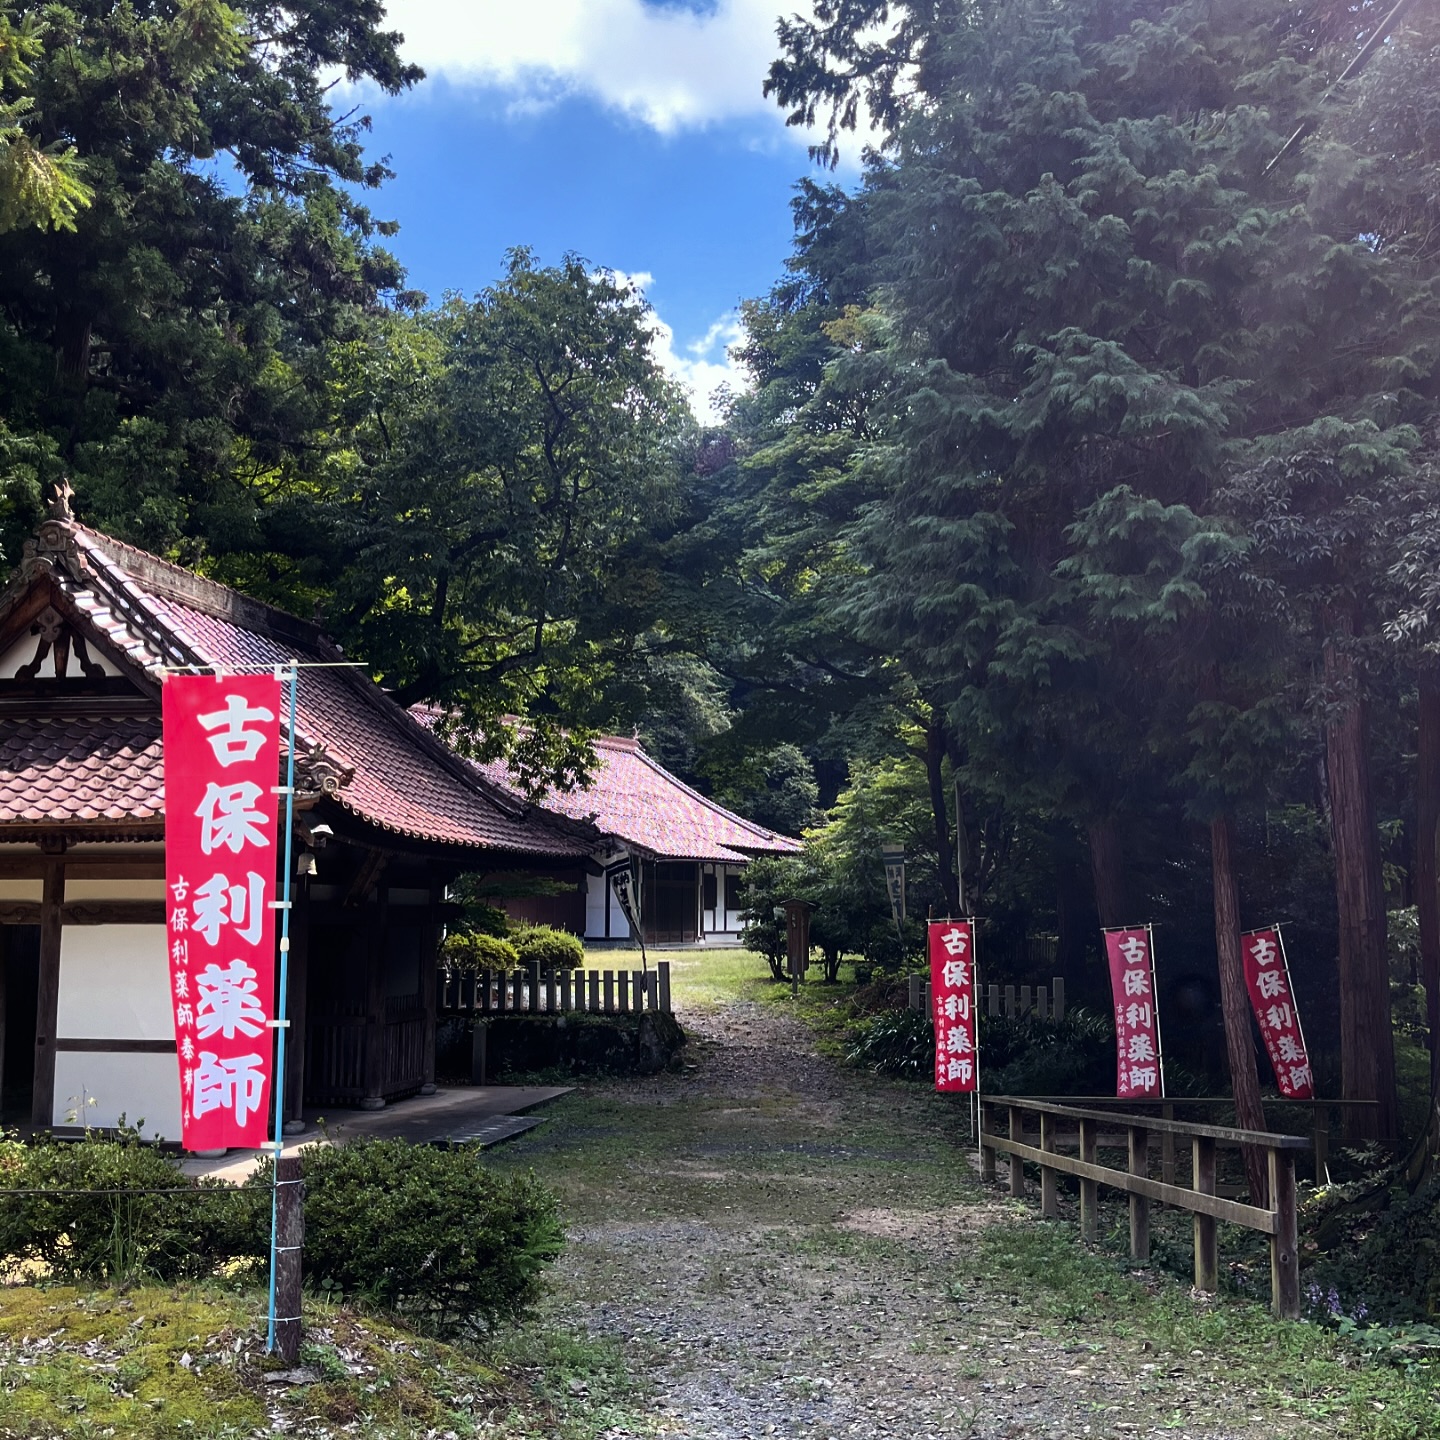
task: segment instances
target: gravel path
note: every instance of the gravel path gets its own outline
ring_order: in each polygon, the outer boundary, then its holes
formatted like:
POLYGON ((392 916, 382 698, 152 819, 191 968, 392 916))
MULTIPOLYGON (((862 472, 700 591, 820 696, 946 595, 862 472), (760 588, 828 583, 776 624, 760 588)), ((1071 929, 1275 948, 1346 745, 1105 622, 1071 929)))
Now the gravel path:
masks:
POLYGON ((1163 1436, 1184 1440, 1325 1434, 1317 1425, 1230 1387, 1223 1353, 1158 1351, 1123 1327, 1063 1324, 1019 1295, 1000 1299, 974 1268, 977 1237, 990 1225, 1017 1220, 1016 1206, 979 1187, 957 1115, 927 1093, 853 1074, 817 1058, 806 1034, 775 1007, 739 1003, 682 1016, 691 1035, 690 1068, 680 1075, 591 1087, 515 1151, 560 1188, 575 1219, 558 1280, 562 1310, 593 1333, 617 1338, 649 1388, 647 1427, 613 1430, 613 1440, 657 1433, 694 1440, 750 1440, 754 1437, 913 1437, 918 1440, 1163 1436))

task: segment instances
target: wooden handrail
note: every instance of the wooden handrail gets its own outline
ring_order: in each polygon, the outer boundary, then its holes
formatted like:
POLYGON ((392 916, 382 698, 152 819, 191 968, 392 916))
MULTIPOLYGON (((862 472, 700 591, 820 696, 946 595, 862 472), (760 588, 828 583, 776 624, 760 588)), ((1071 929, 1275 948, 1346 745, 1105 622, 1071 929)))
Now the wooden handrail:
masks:
MULTIPOLYGON (((1149 1130, 1193 1137, 1203 1137, 1230 1144, 1285 1149, 1306 1150, 1312 1146, 1308 1137, 1281 1135, 1270 1132, 1163 1119, 1155 1116, 1135 1116, 1133 1123, 1149 1130)), ((1077 1119, 1084 1118, 1112 1123, 1124 1120, 1124 1116, 1115 1112, 1076 1107, 1028 1097, 1001 1096, 983 1096, 985 1103, 1019 1108, 1042 1114, 1050 1114, 1077 1119)))
POLYGON ((1149 1259, 1151 1200, 1190 1211, 1194 1215, 1195 1283, 1198 1290, 1214 1292, 1218 1278, 1217 1221, 1233 1223, 1268 1235, 1271 1254, 1272 1309, 1283 1318, 1298 1319, 1300 1309, 1295 1154, 1311 1146, 1307 1138, 1168 1120, 1152 1116, 1071 1106, 1028 1097, 984 1096, 980 1103, 981 1179, 994 1181, 996 1154, 1008 1155, 1009 1194, 1020 1199, 1025 1195, 1024 1161, 1041 1167, 1043 1215, 1057 1213, 1055 1174, 1070 1174, 1080 1179, 1081 1233, 1086 1240, 1096 1239, 1098 1186, 1102 1184, 1129 1195, 1131 1256, 1142 1264, 1149 1259), (1217 1144, 1254 1146, 1268 1153, 1270 1205, 1244 1204, 1215 1195, 1215 1148, 1217 1144), (1163 1181, 1149 1178, 1149 1132, 1154 1130, 1173 1142, 1175 1135, 1190 1138, 1193 1149, 1193 1188, 1171 1184, 1170 1166, 1163 1181), (1096 1161, 1099 1124, 1126 1131, 1127 1165, 1122 1170, 1096 1161), (1080 1155, 1076 1158, 1058 1152, 1058 1126, 1060 1121, 1075 1121, 1080 1155), (1041 1130, 1039 1146, 1027 1143, 1024 1121, 1028 1113, 1039 1117, 1041 1130), (1006 1112, 1006 1134, 987 1126, 987 1112, 1002 1105, 1006 1112))

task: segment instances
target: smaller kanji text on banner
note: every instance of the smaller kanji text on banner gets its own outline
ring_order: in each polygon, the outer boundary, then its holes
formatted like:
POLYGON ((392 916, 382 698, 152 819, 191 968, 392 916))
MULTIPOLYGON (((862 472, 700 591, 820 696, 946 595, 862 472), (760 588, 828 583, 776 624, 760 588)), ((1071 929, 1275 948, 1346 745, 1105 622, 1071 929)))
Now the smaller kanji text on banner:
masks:
POLYGON ((965 920, 928 923, 928 953, 930 962, 932 1006, 936 1048, 936 1090, 971 1092, 978 1091, 977 1027, 973 921, 965 920))
POLYGON ((1250 932, 1242 936, 1242 952, 1247 989, 1281 1096, 1287 1099, 1312 1099, 1314 1095, 1313 1077, 1279 930, 1273 927, 1250 932))
POLYGON ((166 908, 170 982, 181 1089, 182 1144, 187 1150, 264 1147, 271 1099, 275 949, 274 945, 281 681, 264 675, 239 677, 171 676, 163 686, 167 893, 166 908))
POLYGON ((1113 995, 1117 1052, 1117 1096, 1121 1098, 1159 1098, 1164 1095, 1150 934, 1148 928, 1141 927, 1104 932, 1113 995))

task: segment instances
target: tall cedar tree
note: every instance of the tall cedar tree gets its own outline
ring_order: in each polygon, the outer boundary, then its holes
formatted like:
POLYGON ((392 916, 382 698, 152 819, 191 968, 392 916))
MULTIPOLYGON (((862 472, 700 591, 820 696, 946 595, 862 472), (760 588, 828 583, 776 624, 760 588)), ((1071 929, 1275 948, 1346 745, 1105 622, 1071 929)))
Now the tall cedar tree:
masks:
MULTIPOLYGON (((1436 303, 1412 248, 1380 245, 1367 225, 1390 178, 1384 161, 1325 129, 1300 168, 1263 173, 1283 139, 1326 93, 1328 57, 1289 6, 1071 4, 1011 0, 982 7, 841 4, 784 28, 789 54, 772 70, 772 88, 800 119, 865 96, 887 127, 887 158, 872 163, 866 197, 889 341, 889 384, 873 380, 874 356, 854 358, 884 397, 857 458, 879 494, 846 537, 856 564, 849 615, 860 638, 904 652, 943 693, 959 730, 1018 769, 1047 775, 1057 804, 1075 806, 1101 837, 1135 791, 1175 779, 1211 823, 1227 1035, 1242 1120, 1259 1123, 1254 1051, 1238 990, 1235 888, 1226 807, 1245 798, 1230 783, 1266 740, 1264 719, 1200 750, 1218 769, 1155 775, 1177 689, 1200 699, 1192 727, 1216 704, 1251 710, 1267 696, 1228 694, 1222 669, 1237 632, 1217 644, 1208 580, 1233 565, 1249 541, 1234 516, 1257 514, 1233 476, 1315 455, 1338 466, 1351 492, 1374 493, 1405 470, 1430 400, 1436 303), (1163 531, 1185 533, 1170 548, 1153 543, 1163 531)), ((1340 920, 1343 1095, 1377 1103, 1352 1115, 1352 1133, 1393 1134, 1395 1105, 1377 841, 1368 795, 1362 681, 1349 638, 1368 623, 1339 588, 1315 576, 1316 544, 1355 496, 1268 492, 1271 535, 1291 544, 1254 546, 1250 591, 1278 596, 1265 620, 1290 627, 1321 672, 1340 920)))

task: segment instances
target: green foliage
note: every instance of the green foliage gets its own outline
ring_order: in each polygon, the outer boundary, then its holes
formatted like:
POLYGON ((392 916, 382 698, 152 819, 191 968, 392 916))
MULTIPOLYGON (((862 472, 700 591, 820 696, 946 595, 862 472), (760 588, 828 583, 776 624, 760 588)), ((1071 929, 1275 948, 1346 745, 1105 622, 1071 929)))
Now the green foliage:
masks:
POLYGON ((440 966, 448 971, 470 973, 486 969, 495 970, 513 970, 520 965, 520 955, 515 944, 503 937, 476 930, 447 933, 438 955, 440 966))
POLYGON ((582 941, 572 933, 547 925, 516 925, 512 930, 512 939, 522 965, 557 970, 582 968, 586 955, 582 941))
MULTIPOLYGON (((478 1150, 468 1147, 444 1148, 362 1138, 343 1147, 310 1146, 301 1151, 305 1183, 306 1271, 312 1285, 379 1305, 442 1337, 473 1335, 527 1315, 538 1300, 543 1274, 561 1251, 563 1239, 553 1195, 530 1174, 497 1175, 482 1164, 478 1150)), ((263 1188, 270 1180, 261 1172, 251 1184, 263 1188)))
MULTIPOLYGON (((1069 1009, 1062 1020, 1040 1019, 1032 1015, 1010 1019, 986 1014, 980 1017, 980 1041, 983 1086, 988 1093, 1028 1095, 1105 1095, 1114 1092, 1116 1065, 1114 1029, 1109 1016, 1076 1007, 1069 1009)), ((1169 1086, 1171 1067, 1167 1065, 1166 1078, 1169 1086)))
POLYGON ((933 1021, 920 1011, 905 1009, 890 1012, 863 1023, 846 1052, 846 1061, 852 1065, 882 1074, 917 1080, 933 1080, 935 1068, 935 1043, 933 1021))
POLYGON ((114 1283, 145 1277, 166 1280, 207 1275, 232 1257, 255 1259, 266 1252, 254 1242, 262 1219, 268 1225, 269 1208, 255 1192, 239 1190, 223 1182, 185 1177, 175 1160, 132 1132, 115 1141, 90 1135, 79 1141, 40 1140, 30 1146, 11 1140, 0 1142, 0 1188, 70 1193, 6 1195, 0 1208, 0 1253, 15 1263, 38 1259, 56 1280, 103 1280, 114 1283))

